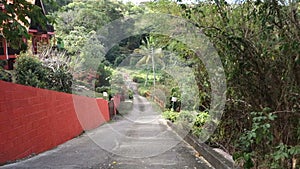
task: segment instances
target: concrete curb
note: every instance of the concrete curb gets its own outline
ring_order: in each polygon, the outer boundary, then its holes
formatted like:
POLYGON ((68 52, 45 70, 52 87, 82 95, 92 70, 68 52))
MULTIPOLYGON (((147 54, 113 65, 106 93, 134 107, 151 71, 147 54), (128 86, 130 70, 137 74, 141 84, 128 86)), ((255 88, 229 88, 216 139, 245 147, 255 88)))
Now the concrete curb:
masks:
POLYGON ((184 135, 182 135, 180 131, 172 122, 168 121, 167 120, 167 125, 171 128, 181 137, 189 144, 201 155, 215 168, 218 169, 240 169, 240 168, 236 166, 233 162, 227 159, 223 156, 215 151, 210 147, 204 143, 199 143, 197 138, 190 134, 184 135))

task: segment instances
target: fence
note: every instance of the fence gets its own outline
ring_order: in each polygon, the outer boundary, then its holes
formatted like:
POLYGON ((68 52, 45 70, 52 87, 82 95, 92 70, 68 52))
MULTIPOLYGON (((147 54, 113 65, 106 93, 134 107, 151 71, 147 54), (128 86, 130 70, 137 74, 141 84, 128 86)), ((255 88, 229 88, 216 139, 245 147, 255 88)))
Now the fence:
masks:
POLYGON ((148 98, 152 98, 154 102, 158 104, 160 107, 160 108, 164 109, 165 107, 165 101, 162 100, 158 97, 154 95, 152 95, 149 91, 145 93, 145 97, 148 98))

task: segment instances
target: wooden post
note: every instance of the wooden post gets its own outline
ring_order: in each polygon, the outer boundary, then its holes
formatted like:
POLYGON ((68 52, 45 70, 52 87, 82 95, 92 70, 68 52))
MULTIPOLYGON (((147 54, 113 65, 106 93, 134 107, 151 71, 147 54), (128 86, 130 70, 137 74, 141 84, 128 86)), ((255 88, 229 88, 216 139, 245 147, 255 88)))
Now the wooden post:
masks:
POLYGON ((4 37, 3 39, 4 39, 3 43, 4 55, 6 56, 6 60, 10 59, 9 58, 8 53, 7 41, 4 37))

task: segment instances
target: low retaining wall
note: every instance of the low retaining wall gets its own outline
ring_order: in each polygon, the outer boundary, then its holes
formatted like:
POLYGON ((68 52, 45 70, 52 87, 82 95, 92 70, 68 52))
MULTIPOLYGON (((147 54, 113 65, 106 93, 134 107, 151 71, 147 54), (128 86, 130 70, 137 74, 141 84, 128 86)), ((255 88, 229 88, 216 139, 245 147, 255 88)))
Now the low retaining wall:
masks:
POLYGON ((109 114, 108 102, 103 99, 96 99, 53 91, 26 86, 0 81, 0 161, 0 165, 12 161, 23 158, 32 154, 37 154, 55 147, 79 135, 85 130, 92 130, 110 119, 109 114))
POLYGON ((198 139, 190 133, 184 133, 187 131, 183 131, 180 129, 174 124, 168 120, 167 123, 167 125, 173 129, 176 133, 190 145, 206 160, 215 168, 218 169, 241 169, 234 163, 235 162, 225 158, 224 156, 220 154, 204 143, 202 143, 198 142, 198 139))
POLYGON ((118 111, 117 108, 119 107, 122 95, 121 97, 121 95, 117 95, 113 97, 113 101, 114 107, 113 105, 114 111, 114 115, 116 115, 118 111))

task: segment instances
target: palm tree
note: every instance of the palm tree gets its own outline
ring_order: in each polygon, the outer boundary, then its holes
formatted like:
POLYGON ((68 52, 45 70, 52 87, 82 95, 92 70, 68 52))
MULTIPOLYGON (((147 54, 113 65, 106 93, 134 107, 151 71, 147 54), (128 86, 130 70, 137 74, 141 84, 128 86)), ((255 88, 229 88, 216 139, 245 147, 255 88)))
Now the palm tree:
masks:
POLYGON ((152 63, 152 67, 154 80, 153 83, 155 89, 155 82, 156 78, 155 73, 155 64, 157 63, 161 65, 162 65, 162 69, 164 69, 165 65, 161 58, 162 58, 163 55, 162 50, 161 48, 155 48, 155 44, 152 36, 148 37, 144 41, 143 39, 142 44, 139 49, 138 48, 135 52, 140 54, 144 56, 138 61, 136 65, 138 66, 142 65, 146 65, 147 67, 147 75, 146 80, 144 86, 146 86, 148 81, 149 70, 149 64, 152 63))

